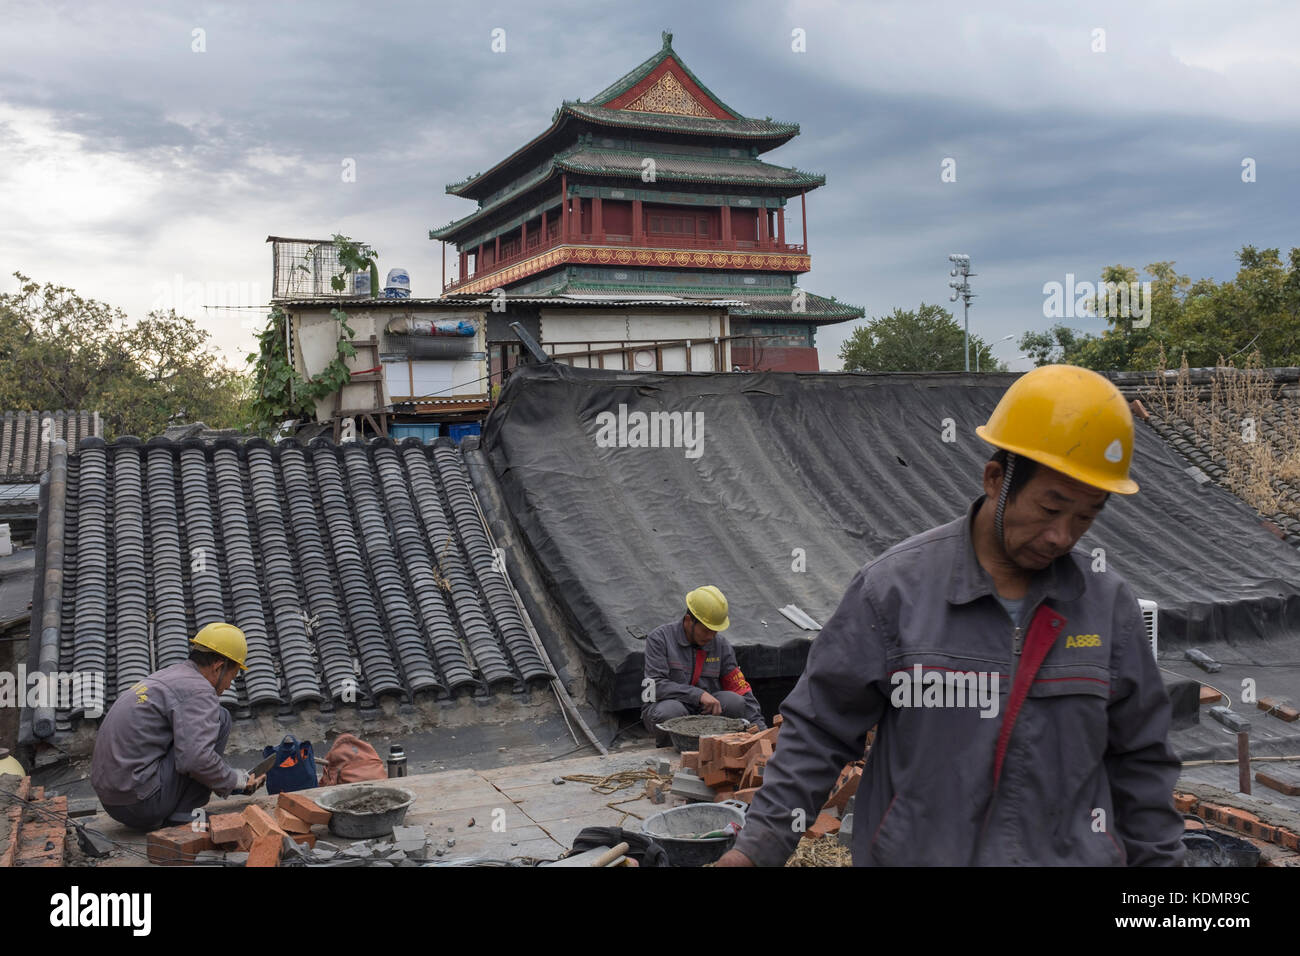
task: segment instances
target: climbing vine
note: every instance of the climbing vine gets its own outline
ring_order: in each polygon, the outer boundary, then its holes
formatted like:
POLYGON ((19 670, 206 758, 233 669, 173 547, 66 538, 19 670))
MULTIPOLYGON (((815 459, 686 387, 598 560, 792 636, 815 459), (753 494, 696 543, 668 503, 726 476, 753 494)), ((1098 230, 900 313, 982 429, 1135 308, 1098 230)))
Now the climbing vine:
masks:
MULTIPOLYGON (((357 354, 352 342, 355 332, 348 322, 347 313, 338 307, 330 310, 339 327, 335 356, 320 372, 305 381, 295 368, 288 355, 286 330, 287 314, 277 305, 272 307, 266 327, 257 334, 258 352, 248 354, 247 360, 254 365, 255 390, 252 404, 253 426, 260 434, 270 435, 285 421, 297 420, 312 415, 318 400, 336 392, 350 381, 351 373, 346 361, 357 354)), ((364 269, 369 272, 372 299, 378 295, 377 252, 367 245, 338 234, 333 237, 341 270, 330 278, 334 292, 345 293, 351 275, 364 269)), ((294 266, 310 273, 311 263, 294 266)))

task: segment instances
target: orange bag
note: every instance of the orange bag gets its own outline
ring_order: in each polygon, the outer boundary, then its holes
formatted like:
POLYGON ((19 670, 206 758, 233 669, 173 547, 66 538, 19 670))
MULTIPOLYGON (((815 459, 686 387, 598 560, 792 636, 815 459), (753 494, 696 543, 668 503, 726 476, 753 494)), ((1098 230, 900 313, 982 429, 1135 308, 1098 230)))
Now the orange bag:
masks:
POLYGON ((335 740, 325 759, 325 768, 320 781, 320 786, 330 786, 361 781, 387 779, 387 767, 372 746, 352 734, 344 733, 335 740))

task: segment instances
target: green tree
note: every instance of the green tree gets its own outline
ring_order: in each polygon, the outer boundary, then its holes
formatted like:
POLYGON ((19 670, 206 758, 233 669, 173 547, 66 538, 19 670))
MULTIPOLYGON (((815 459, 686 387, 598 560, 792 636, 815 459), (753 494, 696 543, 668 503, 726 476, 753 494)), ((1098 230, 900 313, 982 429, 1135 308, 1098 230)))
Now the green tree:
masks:
MULTIPOLYGON (((839 353, 846 371, 962 371, 965 367, 963 352, 963 328, 945 308, 922 302, 918 310, 907 311, 897 308, 890 315, 873 318, 866 325, 855 328, 842 345, 839 353)), ((981 371, 1006 371, 1006 366, 995 359, 988 344, 973 333, 970 337, 971 368, 975 369, 977 360, 981 371)))
MULTIPOLYGON (((1150 324, 1143 328, 1128 315, 1106 315, 1107 327, 1098 334, 1082 333, 1059 322, 1046 332, 1026 332, 1019 345, 1040 364, 1063 362, 1100 370, 1151 370, 1185 363, 1192 367, 1214 367, 1221 357, 1232 359, 1258 351, 1266 366, 1292 366, 1300 364, 1300 248, 1292 248, 1285 264, 1278 249, 1259 249, 1246 245, 1236 254, 1240 267, 1234 278, 1220 283, 1208 278, 1195 281, 1176 272, 1173 262, 1156 262, 1145 267, 1151 283, 1150 324)), ((1102 282, 1137 280, 1136 270, 1117 265, 1102 271, 1102 282)))
POLYGON ((171 312, 153 312, 132 325, 122 310, 77 294, 74 290, 50 283, 41 285, 16 272, 20 287, 16 293, 0 294, 0 408, 43 410, 99 410, 109 439, 128 433, 145 439, 158 434, 170 423, 202 420, 214 427, 241 427, 246 416, 248 382, 207 345, 209 334, 190 319, 171 312))

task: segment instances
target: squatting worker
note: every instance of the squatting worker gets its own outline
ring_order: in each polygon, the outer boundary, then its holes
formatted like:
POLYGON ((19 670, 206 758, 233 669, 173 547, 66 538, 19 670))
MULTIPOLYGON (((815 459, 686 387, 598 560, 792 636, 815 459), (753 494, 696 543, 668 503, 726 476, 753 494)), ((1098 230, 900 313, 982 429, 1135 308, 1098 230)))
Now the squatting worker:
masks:
POLYGON ((805 671, 784 704, 781 737, 737 842, 720 865, 782 865, 801 836, 796 820, 814 820, 841 766, 862 756, 868 728, 878 727, 856 798, 852 850, 855 865, 1178 865, 1184 824, 1171 799, 1180 764, 1167 741, 1171 712, 1134 593, 1114 570, 1094 570, 1090 553, 1071 551, 1113 493, 1127 495, 1139 490, 1128 474, 1134 436, 1131 413, 1117 389, 1099 374, 1071 366, 1044 366, 1022 376, 1008 389, 978 436, 999 449, 983 469, 983 491, 960 519, 903 541, 858 572, 834 615, 814 640, 805 671))
POLYGON ((153 673, 119 696, 103 719, 94 743, 91 783, 110 817, 142 832, 193 820, 192 810, 206 805, 213 790, 223 796, 233 792, 256 792, 265 776, 250 779, 247 771, 232 768, 222 759, 233 719, 218 700, 244 667, 247 648, 244 632, 228 623, 211 623, 192 637, 190 657, 153 673))
POLYGON ((695 589, 685 596, 686 610, 682 619, 659 626, 646 637, 644 655, 644 673, 642 718, 646 728, 657 735, 656 726, 676 717, 698 714, 744 718, 765 729, 759 703, 737 664, 734 649, 720 633, 730 626, 727 600, 717 587, 709 585, 695 589))

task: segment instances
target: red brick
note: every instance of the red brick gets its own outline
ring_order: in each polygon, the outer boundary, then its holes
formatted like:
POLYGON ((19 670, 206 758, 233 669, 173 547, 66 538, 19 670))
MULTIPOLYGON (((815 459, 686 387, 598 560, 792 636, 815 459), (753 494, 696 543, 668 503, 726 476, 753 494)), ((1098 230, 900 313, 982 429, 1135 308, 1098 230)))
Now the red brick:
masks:
POLYGON ((329 823, 332 814, 308 798, 295 793, 282 792, 278 795, 277 807, 285 810, 309 825, 325 825, 329 823))
POLYGON ((1192 813, 1197 804, 1197 799, 1194 795, 1184 793, 1174 792, 1174 801, 1176 809, 1182 813, 1192 813))
POLYGON ((1268 712, 1269 716, 1273 716, 1288 722, 1294 722, 1300 718, 1300 712, 1296 708, 1269 696, 1258 699, 1257 708, 1268 712))
POLYGON ((681 765, 683 769, 689 769, 694 771, 698 771, 700 759, 700 752, 698 751, 686 751, 681 753, 681 765))
POLYGON ((817 839, 827 835, 838 833, 840 826, 840 820, 828 813, 822 812, 811 827, 806 831, 806 836, 817 839))
POLYGON ((1284 828, 1278 827, 1275 834, 1275 842, 1279 845, 1294 851, 1300 851, 1300 835, 1288 829, 1284 828))
POLYGON ((318 837, 313 833, 307 833, 291 833, 290 838, 295 842, 301 844, 305 844, 310 848, 314 848, 318 837))
POLYGON ((1255 777, 1256 781, 1272 789, 1284 794, 1293 796, 1300 795, 1300 785, 1267 771, 1257 771, 1255 777))
POLYGON ((779 713, 774 716, 773 723, 774 727, 781 725, 783 722, 783 716, 779 713))
POLYGON ((244 866, 249 867, 277 867, 281 856, 283 836, 276 833, 269 832, 256 837, 249 851, 249 856, 244 866))
POLYGON ((699 763, 702 770, 705 765, 714 763, 718 758, 718 747, 716 737, 701 737, 699 740, 699 763))
POLYGON ((250 827, 255 837, 270 834, 275 834, 281 837, 288 835, 264 809, 255 804, 249 804, 243 808, 243 815, 246 822, 250 827))
POLYGON ((750 788, 757 787, 761 782, 767 761, 772 756, 772 745, 770 740, 764 739, 750 751, 749 759, 742 774, 740 782, 741 788, 750 788))
POLYGON ((767 741, 775 748, 778 738, 780 729, 779 726, 774 726, 753 736, 754 742, 767 741))
POLYGON ((1248 827, 1252 824, 1258 824, 1258 817, 1248 812, 1235 807, 1223 806, 1211 806, 1208 810, 1207 818, 1222 825, 1243 833, 1248 832, 1248 827))
POLYGON ((247 850, 251 844, 254 834, 241 813, 224 813, 211 815, 208 819, 209 835, 214 844, 233 844, 238 846, 240 850, 247 850))
POLYGON ((841 773, 825 805, 825 810, 834 807, 842 812, 849 800, 856 793, 862 776, 862 767, 856 763, 847 764, 841 773))
POLYGON ((753 797, 758 791, 759 787, 753 787, 736 790, 734 794, 734 798, 747 804, 751 803, 753 797))
POLYGON ((730 786, 734 789, 734 785, 739 782, 741 772, 725 768, 702 770, 701 776, 705 784, 711 787, 730 786))
POLYGON ((742 733, 732 733, 717 737, 721 751, 721 765, 727 769, 743 770, 747 763, 749 752, 754 745, 752 736, 742 733))
POLYGON ((282 830, 291 835, 311 832, 311 826, 283 808, 276 807, 274 820, 282 830))
POLYGON ((1199 694, 1199 703, 1202 705, 1214 704, 1222 699, 1222 694, 1213 688, 1207 685, 1201 684, 1199 694))
POLYGON ((714 802, 721 802, 734 798, 735 790, 729 787, 724 787, 715 791, 715 797, 714 802))
POLYGON ((194 830, 192 825, 184 824, 150 833, 147 839, 147 857, 149 861, 159 865, 191 865, 198 853, 204 850, 215 849, 208 832, 194 830))

